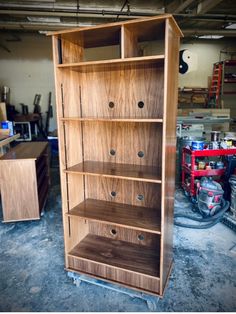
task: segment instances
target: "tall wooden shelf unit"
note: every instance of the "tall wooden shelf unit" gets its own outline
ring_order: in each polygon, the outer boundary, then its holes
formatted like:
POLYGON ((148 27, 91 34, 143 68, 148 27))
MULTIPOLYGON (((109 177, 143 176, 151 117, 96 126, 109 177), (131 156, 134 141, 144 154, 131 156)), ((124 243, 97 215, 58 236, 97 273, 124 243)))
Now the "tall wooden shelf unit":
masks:
POLYGON ((175 180, 175 176, 177 84, 179 40, 182 34, 171 14, 156 17, 102 25, 94 27, 56 32, 52 33, 57 105, 63 214, 66 258, 66 269, 82 273, 154 294, 162 295, 170 273, 172 264, 172 226, 175 180), (145 55, 140 56, 144 42, 146 46, 155 40, 160 54, 153 54, 151 49, 144 49, 145 55))

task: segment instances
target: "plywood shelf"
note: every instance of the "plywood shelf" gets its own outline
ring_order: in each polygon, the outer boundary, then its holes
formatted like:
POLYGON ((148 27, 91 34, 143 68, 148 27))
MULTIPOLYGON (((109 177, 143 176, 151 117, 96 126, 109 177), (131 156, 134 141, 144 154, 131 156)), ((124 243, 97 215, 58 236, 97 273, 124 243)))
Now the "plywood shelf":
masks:
POLYGON ((78 71, 91 70, 95 71, 100 69, 98 68, 104 68, 105 65, 108 69, 115 66, 119 67, 122 65, 126 66, 137 65, 154 65, 152 64, 163 66, 164 62, 164 55, 158 55, 156 56, 147 56, 139 57, 127 58, 117 59, 107 60, 76 62, 78 63, 70 63, 58 64, 57 67, 59 69, 68 69, 78 71))
POLYGON ((141 122, 146 123, 163 123, 163 119, 157 118, 135 118, 117 117, 81 117, 63 117, 65 118, 60 118, 61 121, 68 122, 72 121, 76 122, 79 121, 83 121, 88 122, 86 121, 97 122, 125 122, 129 123, 130 122, 137 123, 141 122))
POLYGON ((161 183, 161 169, 157 167, 149 166, 145 166, 129 164, 121 164, 108 162, 88 161, 83 162, 75 165, 64 170, 66 173, 70 173, 79 174, 99 176, 108 177, 114 177, 123 179, 140 181, 157 183, 161 183))
POLYGON ((121 269, 128 270, 132 272, 144 274, 155 277, 159 277, 159 248, 156 249, 144 246, 123 241, 113 239, 105 237, 97 236, 92 234, 88 234, 83 240, 68 253, 68 255, 79 259, 92 261, 101 264, 112 266, 121 269))
POLYGON ((138 230, 150 232, 154 233, 159 234, 161 233, 160 218, 160 209, 156 209, 143 207, 111 202, 92 199, 87 199, 69 211, 68 216, 74 216, 84 218, 89 220, 96 221, 104 223, 108 223, 112 225, 120 226, 138 230))

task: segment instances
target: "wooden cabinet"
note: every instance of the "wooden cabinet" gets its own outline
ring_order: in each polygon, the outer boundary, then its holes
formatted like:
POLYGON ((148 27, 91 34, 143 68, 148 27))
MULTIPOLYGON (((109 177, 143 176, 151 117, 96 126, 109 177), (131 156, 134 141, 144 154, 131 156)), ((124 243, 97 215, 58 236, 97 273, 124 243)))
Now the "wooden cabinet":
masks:
POLYGON ((46 201, 50 183, 48 155, 48 142, 33 142, 31 143, 22 143, 13 148, 6 154, 0 158, 1 191, 3 212, 3 221, 5 222, 29 220, 40 219, 40 214, 44 206, 46 201))
POLYGON ((55 74, 59 140, 62 198, 65 243, 66 263, 67 270, 83 273, 151 293, 162 295, 172 267, 172 233, 175 180, 175 165, 176 143, 175 132, 176 122, 178 61, 179 39, 182 34, 171 14, 157 17, 103 25, 94 27, 56 32, 52 33, 55 74))

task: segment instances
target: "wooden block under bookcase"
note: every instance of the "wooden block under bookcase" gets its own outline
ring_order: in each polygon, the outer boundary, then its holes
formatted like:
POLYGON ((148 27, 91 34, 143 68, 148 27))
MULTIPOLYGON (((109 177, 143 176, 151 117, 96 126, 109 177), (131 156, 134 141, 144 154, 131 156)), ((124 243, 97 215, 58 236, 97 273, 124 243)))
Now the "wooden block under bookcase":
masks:
POLYGON ((67 270, 81 273, 156 295, 162 296, 168 280, 173 260, 172 245, 175 174, 177 89, 179 41, 182 34, 171 14, 155 17, 49 33, 52 37, 57 109, 61 184, 66 263, 67 270), (158 54, 147 46, 154 41, 158 42, 158 54))

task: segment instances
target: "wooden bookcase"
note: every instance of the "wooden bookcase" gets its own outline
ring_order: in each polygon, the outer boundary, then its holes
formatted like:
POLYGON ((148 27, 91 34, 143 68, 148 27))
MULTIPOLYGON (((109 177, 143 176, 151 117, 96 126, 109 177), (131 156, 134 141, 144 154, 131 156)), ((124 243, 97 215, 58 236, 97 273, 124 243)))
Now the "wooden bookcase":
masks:
POLYGON ((55 74, 59 140, 62 198, 66 261, 66 269, 82 273, 154 294, 162 295, 170 273, 172 264, 172 232, 175 183, 176 125, 178 60, 179 40, 182 34, 171 14, 156 17, 102 25, 94 27, 49 33, 53 38, 53 50, 55 74))

